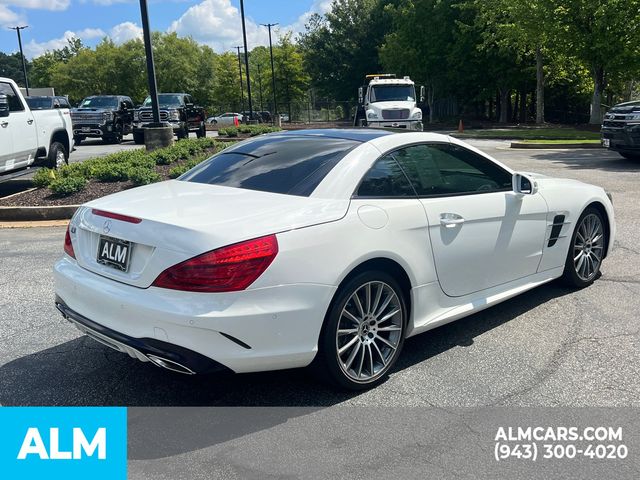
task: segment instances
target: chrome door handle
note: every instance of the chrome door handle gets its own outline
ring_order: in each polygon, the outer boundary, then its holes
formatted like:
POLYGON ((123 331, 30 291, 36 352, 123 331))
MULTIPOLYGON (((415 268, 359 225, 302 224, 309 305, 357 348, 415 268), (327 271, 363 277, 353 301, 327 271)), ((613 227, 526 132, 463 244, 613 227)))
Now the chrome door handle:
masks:
POLYGON ((440 216, 440 223, 442 227, 449 228, 454 228, 458 225, 464 224, 464 218, 458 214, 452 213, 442 213, 440 216))
POLYGON ((0 122, 0 126, 4 128, 6 128, 9 124, 9 122, 5 121, 1 123, 0 122))
POLYGON ((27 123, 30 125, 33 124, 34 120, 33 119, 29 119, 28 121, 27 119, 27 123))

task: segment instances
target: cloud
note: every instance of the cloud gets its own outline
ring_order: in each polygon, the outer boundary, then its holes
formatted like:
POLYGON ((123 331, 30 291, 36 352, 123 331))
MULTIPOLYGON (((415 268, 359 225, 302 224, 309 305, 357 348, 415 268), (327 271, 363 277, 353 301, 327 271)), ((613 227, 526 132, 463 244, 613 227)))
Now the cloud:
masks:
POLYGON ((69 6, 72 0, 0 0, 0 5, 6 5, 29 9, 42 9, 52 11, 57 11, 66 10, 69 6))
POLYGON ((120 44, 130 40, 138 38, 142 38, 143 32, 141 27, 134 23, 130 22, 123 22, 113 27, 109 32, 109 36, 116 44, 120 44))
MULTIPOLYGON (((197 41, 208 45, 217 51, 227 51, 238 45, 242 45, 242 34, 241 19, 239 9, 231 5, 230 0, 205 0, 200 3, 190 7, 181 17, 170 25, 168 31, 175 32, 181 36, 190 36, 197 41)), ((325 13, 330 10, 332 0, 315 0, 309 10, 303 14, 292 25, 280 25, 276 32, 276 40, 281 33, 290 31, 297 33, 304 30, 304 26, 313 13, 325 13)), ((248 14, 245 18, 247 34, 247 41, 249 49, 259 45, 268 45, 268 29, 257 24, 248 14)))
POLYGON ((24 23, 25 19, 5 6, 0 3, 0 26, 4 27, 7 26, 15 25, 19 23, 24 23))
POLYGON ((106 36, 105 32, 101 29, 91 28, 87 28, 79 31, 66 31, 62 37, 40 43, 32 40, 24 46, 25 56, 29 58, 33 58, 41 55, 48 51, 63 48, 68 45, 68 40, 75 38, 79 38, 84 41, 106 36))

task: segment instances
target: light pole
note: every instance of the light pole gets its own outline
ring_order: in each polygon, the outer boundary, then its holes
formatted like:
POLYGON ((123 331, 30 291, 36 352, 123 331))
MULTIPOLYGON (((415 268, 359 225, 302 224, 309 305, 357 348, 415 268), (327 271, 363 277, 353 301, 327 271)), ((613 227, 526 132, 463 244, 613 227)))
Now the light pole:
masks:
POLYGON ((247 43, 245 22, 244 5, 244 1, 240 0, 243 40, 245 55, 245 65, 246 75, 247 91, 249 111, 249 123, 253 119, 252 102, 251 90, 249 65, 248 56, 249 52, 247 47, 247 43))
POLYGON ((236 46, 238 59, 240 87, 242 112, 240 112, 244 115, 245 108, 244 97, 244 93, 243 91, 244 89, 242 77, 242 64, 240 54, 240 49, 244 47, 240 46, 236 46))
POLYGON ((29 96, 29 89, 28 78, 27 74, 26 63, 21 40, 21 35, 20 30, 28 28, 28 26, 18 26, 14 27, 8 27, 11 29, 16 31, 17 33, 18 40, 22 64, 24 79, 25 84, 26 96, 29 96))
POLYGON ((271 28, 279 24, 277 23, 260 24, 266 26, 269 31, 269 42, 270 54, 272 77, 273 103, 274 109, 274 121, 277 114, 278 116, 277 103, 276 88, 275 75, 273 55, 272 42, 271 28))
POLYGON ((148 14, 147 4, 146 0, 140 0, 141 17, 145 50, 149 91, 152 107, 153 123, 147 126, 144 130, 144 139, 147 150, 152 150, 173 144, 173 131, 171 126, 166 123, 161 123, 160 117, 157 86, 154 63, 148 14))

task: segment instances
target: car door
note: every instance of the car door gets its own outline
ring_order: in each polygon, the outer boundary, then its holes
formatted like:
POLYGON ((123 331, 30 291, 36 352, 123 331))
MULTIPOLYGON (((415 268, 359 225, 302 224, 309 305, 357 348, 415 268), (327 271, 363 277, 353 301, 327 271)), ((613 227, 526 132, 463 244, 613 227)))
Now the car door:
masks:
POLYGON ((9 116, 0 116, 0 173, 13 168, 14 160, 15 156, 14 155, 12 137, 9 128, 10 121, 9 120, 9 116))
POLYGON ((10 84, 6 82, 0 82, 0 94, 6 95, 8 100, 10 113, 8 117, 3 118, 0 123, 5 124, 2 128, 11 137, 12 145, 12 154, 9 158, 5 160, 5 169, 11 169, 23 167, 32 163, 35 158, 38 147, 36 126, 33 115, 26 107, 24 103, 10 84))
POLYGON ((418 194, 428 219, 431 244, 438 277, 443 291, 450 296, 462 296, 500 285, 536 273, 541 258, 546 227, 547 204, 540 194, 528 195, 518 194, 512 191, 512 174, 493 161, 461 146, 447 143, 434 143, 411 146, 394 152, 393 156, 403 168, 418 194))

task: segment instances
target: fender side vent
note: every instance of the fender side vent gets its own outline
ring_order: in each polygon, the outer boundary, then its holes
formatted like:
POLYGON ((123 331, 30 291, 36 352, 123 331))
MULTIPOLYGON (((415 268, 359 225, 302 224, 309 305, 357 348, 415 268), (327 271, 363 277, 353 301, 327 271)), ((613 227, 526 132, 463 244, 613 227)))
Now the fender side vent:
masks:
POLYGON ((232 336, 223 332, 219 332, 221 335, 240 346, 246 349, 251 349, 252 347, 251 346, 232 336))
POLYGON ((549 240, 547 247, 551 247, 555 245, 560 235, 561 230, 564 223, 565 217, 564 215, 556 215, 554 218, 549 240))

